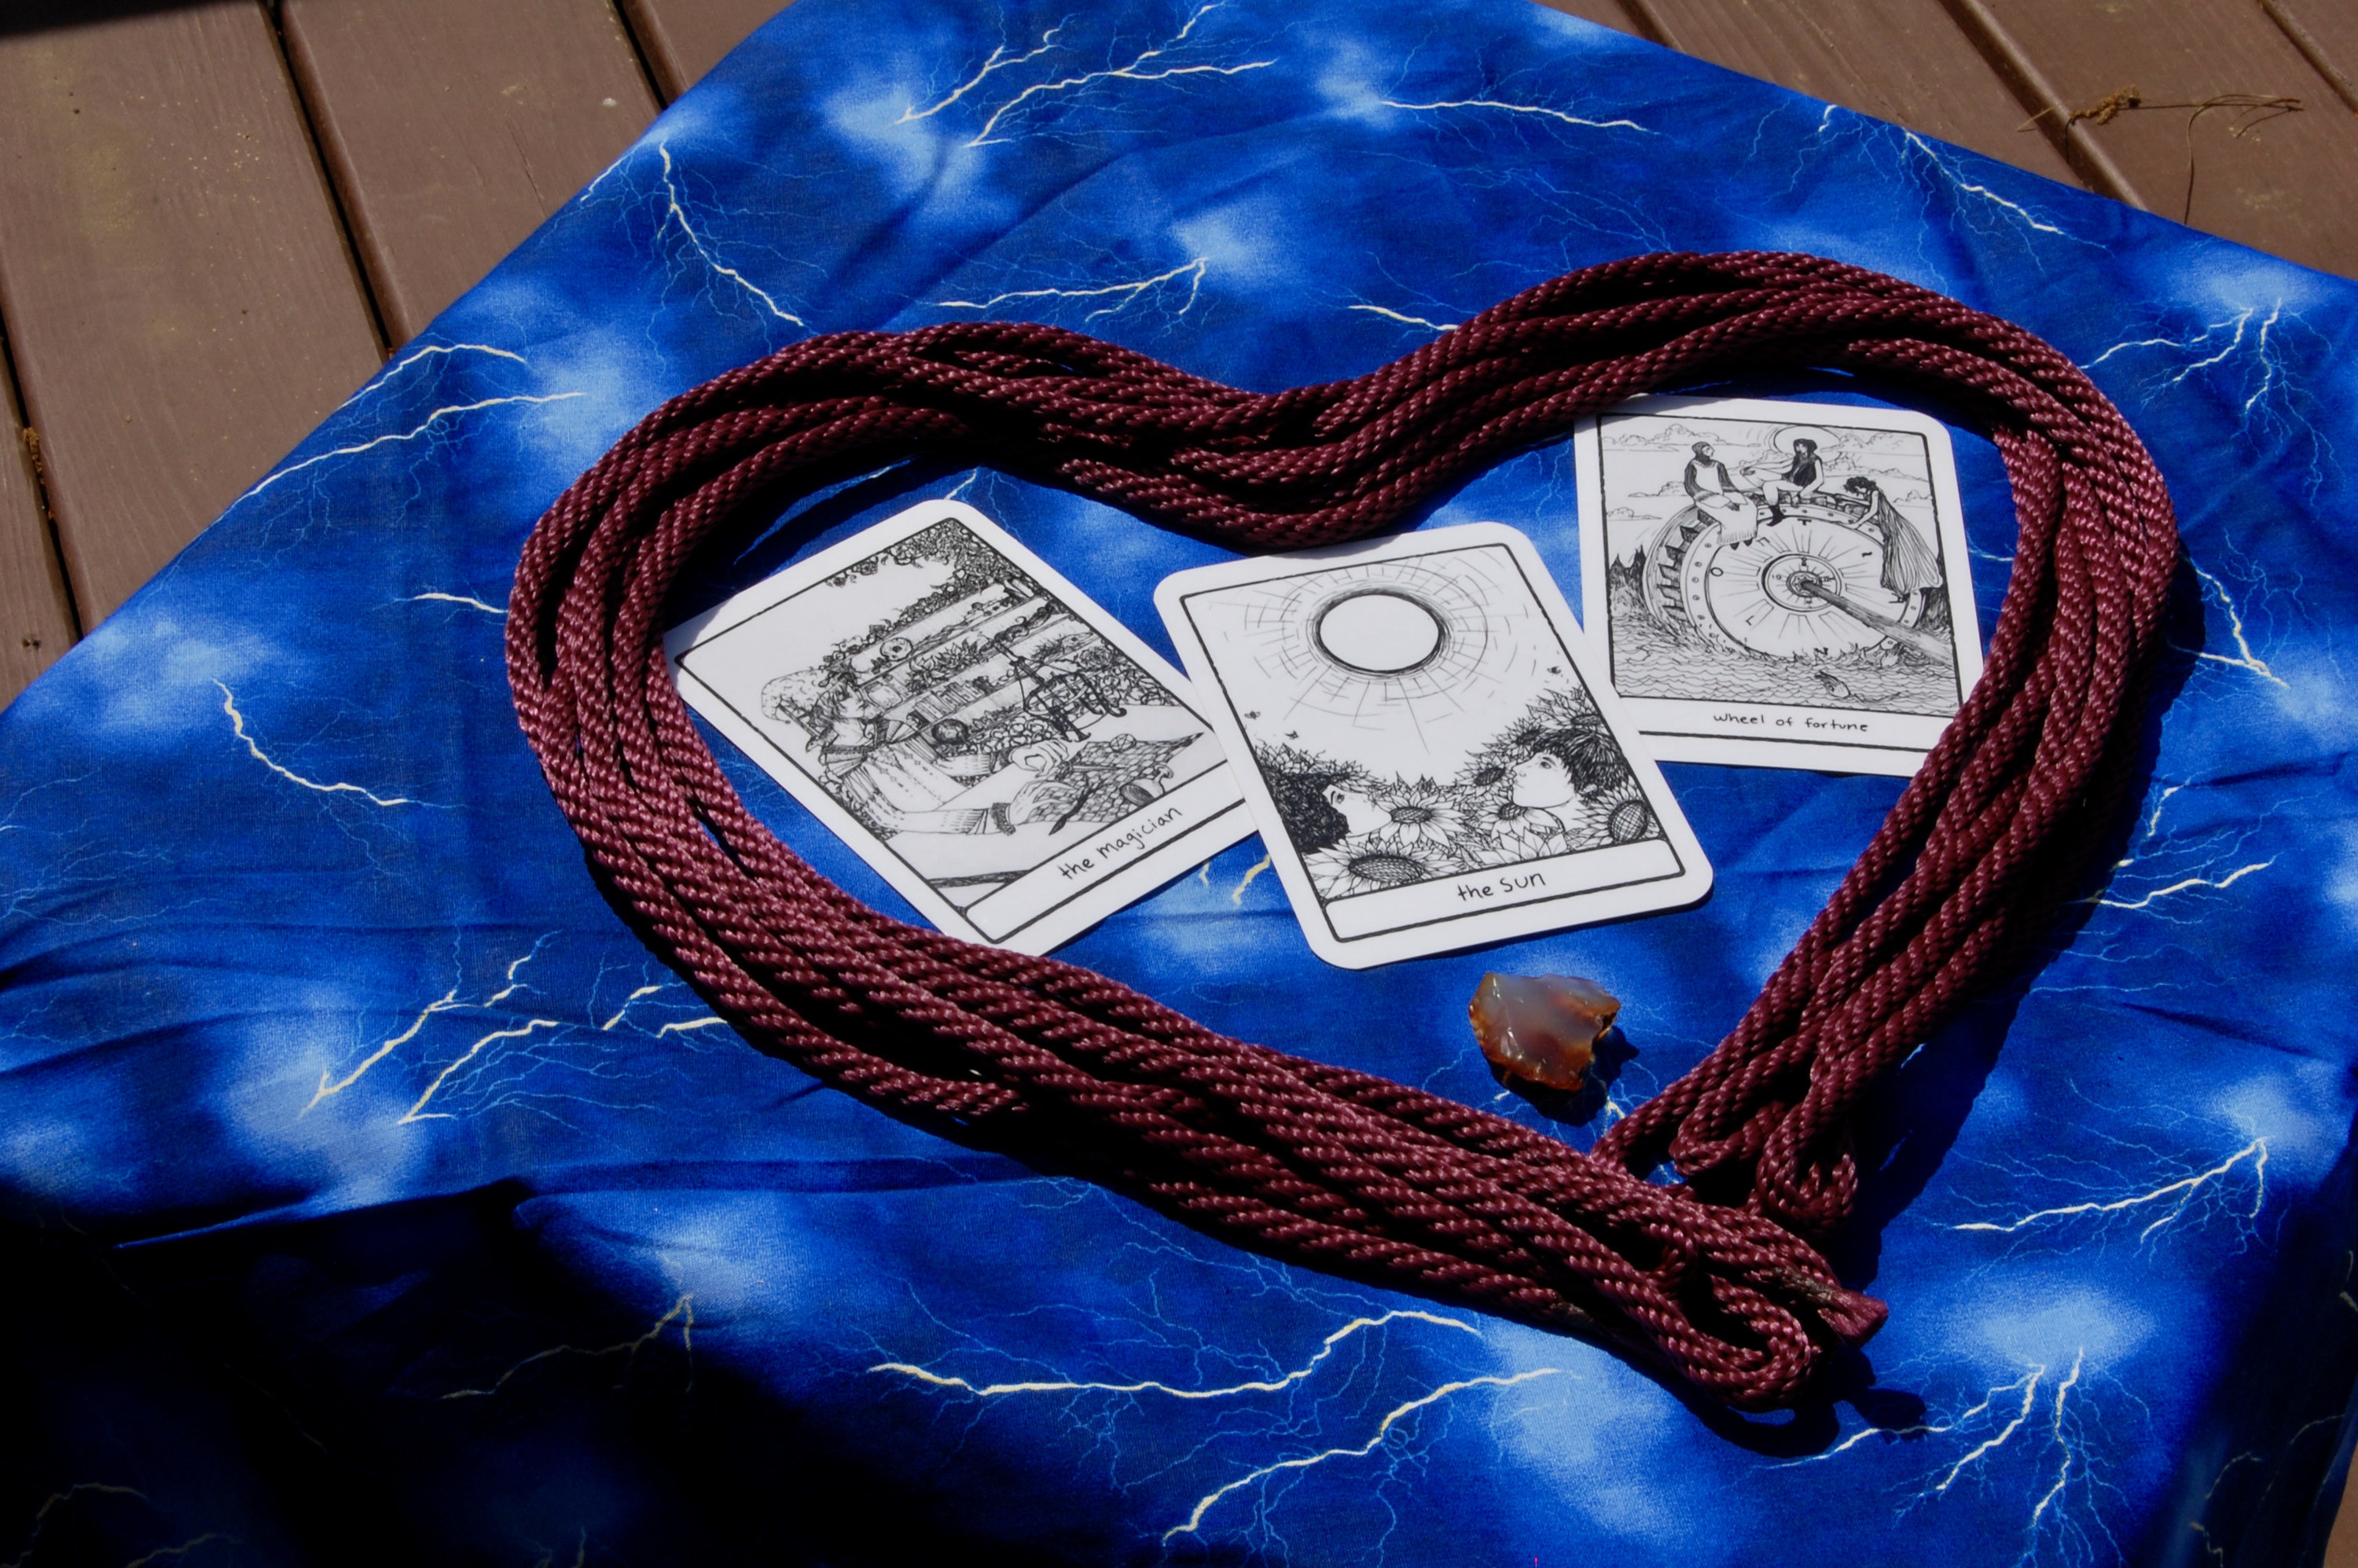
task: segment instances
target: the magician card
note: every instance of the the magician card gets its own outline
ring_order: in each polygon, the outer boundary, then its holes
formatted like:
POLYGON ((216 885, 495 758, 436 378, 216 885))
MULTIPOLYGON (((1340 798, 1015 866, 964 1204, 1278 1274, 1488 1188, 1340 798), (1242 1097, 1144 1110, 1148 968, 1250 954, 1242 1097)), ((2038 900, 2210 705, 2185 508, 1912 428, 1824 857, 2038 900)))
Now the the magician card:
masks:
POLYGON ((1184 678, 1120 622, 972 507, 941 500, 924 503, 811 557, 672 631, 665 643, 684 699, 760 764, 942 930, 1027 953, 1044 953, 1252 831, 1212 727, 1190 705, 1184 678))
POLYGON ((1280 878, 1315 955, 1352 968, 1694 903, 1708 892, 1712 871, 1674 800, 1595 673, 1577 626, 1529 540, 1508 527, 1487 524, 1418 532, 1371 544, 1232 562, 1175 574, 1158 587, 1157 605, 1231 757, 1280 878))
POLYGON ((1659 759, 1911 775, 1979 678, 1982 657, 1949 433, 1936 420, 1909 412, 1813 404, 1659 397, 1639 400, 1585 422, 1576 437, 1585 628, 1605 650, 1611 679, 1659 759))

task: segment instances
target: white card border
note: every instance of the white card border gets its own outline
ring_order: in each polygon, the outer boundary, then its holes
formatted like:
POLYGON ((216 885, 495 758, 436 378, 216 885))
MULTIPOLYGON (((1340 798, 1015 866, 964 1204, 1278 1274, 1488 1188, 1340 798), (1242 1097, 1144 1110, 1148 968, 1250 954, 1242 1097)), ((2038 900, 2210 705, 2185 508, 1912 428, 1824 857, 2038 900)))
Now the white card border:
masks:
MULTIPOLYGON (((991 939, 899 858, 685 664, 695 648, 902 540, 946 521, 961 522, 1022 568, 1170 689, 1228 752, 1218 728, 1205 713, 1186 677, 1099 604, 979 511, 959 501, 921 502, 788 567, 665 633, 665 650, 677 692, 693 710, 723 734, 938 929, 968 941, 1034 956, 1044 955, 1251 834, 1255 827, 1235 784, 1238 769, 1225 764, 1180 787, 1184 790, 1227 776, 1226 802, 1188 830, 1105 876, 1001 939, 991 939), (783 759, 779 769, 766 763, 773 755, 783 759)), ((1109 832, 1122 829, 1132 817, 1106 825, 1109 832)))
POLYGON ((1632 916, 1689 907, 1708 896, 1714 877, 1708 860, 1620 700, 1598 674, 1595 655, 1532 541, 1515 528, 1486 522, 1419 531, 1366 542, 1271 557, 1252 557, 1176 572, 1159 583, 1154 599, 1258 824, 1273 869, 1314 955, 1338 968, 1357 969, 1632 916), (1289 838, 1258 766, 1235 760, 1252 757, 1249 741, 1184 605, 1188 596, 1210 590, 1322 572, 1337 565, 1368 563, 1485 544, 1503 546, 1517 561, 1579 677, 1622 751, 1680 868, 1673 875, 1572 892, 1505 908, 1488 909, 1354 938, 1337 934, 1289 838))
MULTIPOLYGON (((1601 435, 1602 420, 1617 415, 1653 414, 1798 423, 1803 418, 1918 434, 1926 439, 1963 701, 1971 695, 1982 674, 1984 659, 1952 440, 1942 422, 1912 410, 1770 399, 1647 395, 1581 419, 1574 436, 1584 615, 1605 670, 1612 671, 1601 435)), ((1950 720, 1928 716, 1882 715, 1887 721, 1916 719, 1926 736, 1922 745, 1887 746, 1848 741, 1757 739, 1740 732, 1704 736, 1677 726, 1702 723, 1698 709, 1742 710, 1768 720, 1788 715, 1830 722, 1855 722, 1859 709, 1626 696, 1614 692, 1638 723, 1654 756, 1664 761, 1912 777, 1950 720)))

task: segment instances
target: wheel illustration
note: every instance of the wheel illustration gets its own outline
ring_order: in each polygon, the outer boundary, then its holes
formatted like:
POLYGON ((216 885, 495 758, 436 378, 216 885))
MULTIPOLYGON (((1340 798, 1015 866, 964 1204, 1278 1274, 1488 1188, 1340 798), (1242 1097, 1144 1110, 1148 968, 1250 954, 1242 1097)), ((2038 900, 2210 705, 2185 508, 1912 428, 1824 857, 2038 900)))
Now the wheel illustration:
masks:
POLYGON ((1888 633, 1844 606, 1844 602, 1887 622, 1911 625, 1922 611, 1914 595, 1896 595, 1882 587, 1883 546, 1834 509, 1790 506, 1778 521, 1715 520, 1662 551, 1648 574, 1651 606, 1661 619, 1718 642, 1777 658, 1824 658, 1876 645, 1888 633))

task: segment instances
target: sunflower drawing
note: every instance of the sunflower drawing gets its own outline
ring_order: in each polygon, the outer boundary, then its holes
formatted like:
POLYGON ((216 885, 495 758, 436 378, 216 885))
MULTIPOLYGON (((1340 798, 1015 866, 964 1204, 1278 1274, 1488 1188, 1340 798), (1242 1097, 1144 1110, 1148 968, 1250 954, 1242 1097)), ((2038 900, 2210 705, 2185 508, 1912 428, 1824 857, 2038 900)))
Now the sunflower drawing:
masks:
POLYGON ((1437 857, 1460 865, 1464 862, 1466 829, 1455 794, 1427 778, 1412 783, 1402 782, 1374 791, 1374 803, 1388 814, 1388 820, 1366 837, 1372 842, 1419 858, 1437 857))
POLYGON ((1480 825, 1482 835, 1478 866, 1510 865, 1564 853, 1568 847, 1567 834, 1549 815, 1515 805, 1511 800, 1501 800, 1480 825))
POLYGON ((1443 855, 1383 844, 1371 836, 1366 838, 1346 839, 1305 858, 1304 863, 1319 898, 1328 901, 1408 886, 1453 873, 1458 867, 1443 855))

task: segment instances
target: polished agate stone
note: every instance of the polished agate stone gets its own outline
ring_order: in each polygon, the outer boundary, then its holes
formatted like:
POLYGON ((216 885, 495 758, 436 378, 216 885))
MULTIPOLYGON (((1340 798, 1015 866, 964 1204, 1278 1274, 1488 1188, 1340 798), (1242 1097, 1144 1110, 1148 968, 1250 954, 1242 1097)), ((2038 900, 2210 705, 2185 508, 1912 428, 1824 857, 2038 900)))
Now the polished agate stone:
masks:
POLYGON ((1592 980, 1575 977, 1506 975, 1493 972, 1484 976, 1469 1005, 1469 1017, 1483 1054, 1505 1073, 1560 1090, 1577 1091, 1594 1057, 1596 1039, 1616 1022, 1620 1001, 1592 980))

